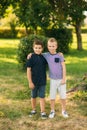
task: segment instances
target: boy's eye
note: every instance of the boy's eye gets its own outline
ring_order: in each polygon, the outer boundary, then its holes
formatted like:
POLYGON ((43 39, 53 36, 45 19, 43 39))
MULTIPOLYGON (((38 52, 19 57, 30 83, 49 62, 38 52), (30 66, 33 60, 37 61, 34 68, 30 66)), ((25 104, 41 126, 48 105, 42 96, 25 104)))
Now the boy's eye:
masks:
POLYGON ((38 48, 36 47, 35 49, 42 49, 40 47, 38 48))

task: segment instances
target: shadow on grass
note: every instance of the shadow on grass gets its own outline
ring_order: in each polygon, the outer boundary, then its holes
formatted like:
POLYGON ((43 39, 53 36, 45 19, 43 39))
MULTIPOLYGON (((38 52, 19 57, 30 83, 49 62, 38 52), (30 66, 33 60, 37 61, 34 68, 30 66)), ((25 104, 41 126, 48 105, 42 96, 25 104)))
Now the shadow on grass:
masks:
POLYGON ((80 51, 75 49, 71 49, 68 54, 64 54, 67 56, 65 57, 70 56, 73 58, 74 57, 80 58, 83 58, 87 56, 87 50, 85 49, 84 49, 80 51))
POLYGON ((8 48, 0 48, 0 54, 2 57, 6 57, 11 58, 16 54, 17 54, 17 49, 15 48, 10 48, 6 47, 8 48))

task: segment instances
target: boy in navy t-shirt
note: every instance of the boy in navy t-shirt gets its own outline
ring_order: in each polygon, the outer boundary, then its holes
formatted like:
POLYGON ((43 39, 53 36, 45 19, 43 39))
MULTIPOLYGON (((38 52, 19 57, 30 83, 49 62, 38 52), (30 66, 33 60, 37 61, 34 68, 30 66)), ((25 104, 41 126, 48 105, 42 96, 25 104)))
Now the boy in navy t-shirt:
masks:
POLYGON ((42 53, 43 49, 43 43, 39 40, 35 40, 33 44, 33 48, 34 52, 31 57, 27 62, 27 76, 29 84, 29 88, 31 89, 31 98, 32 110, 30 114, 31 117, 32 115, 36 114, 36 99, 39 95, 40 98, 40 102, 41 116, 42 119, 45 119, 47 116, 45 112, 45 95, 46 79, 46 65, 47 63, 45 59, 41 53, 42 53))

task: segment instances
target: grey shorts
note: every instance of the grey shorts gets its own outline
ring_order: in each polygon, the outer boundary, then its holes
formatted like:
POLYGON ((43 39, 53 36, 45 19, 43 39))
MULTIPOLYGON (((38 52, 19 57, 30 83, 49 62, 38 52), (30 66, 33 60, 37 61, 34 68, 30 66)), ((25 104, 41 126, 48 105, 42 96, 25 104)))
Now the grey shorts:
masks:
POLYGON ((59 92, 60 99, 66 99, 66 84, 61 85, 63 84, 61 84, 61 79, 53 80, 55 79, 50 79, 50 99, 55 99, 56 97, 57 92, 59 92))
POLYGON ((45 97, 45 90, 46 86, 45 85, 43 86, 35 86, 35 87, 31 92, 31 97, 34 98, 38 97, 43 98, 45 97))

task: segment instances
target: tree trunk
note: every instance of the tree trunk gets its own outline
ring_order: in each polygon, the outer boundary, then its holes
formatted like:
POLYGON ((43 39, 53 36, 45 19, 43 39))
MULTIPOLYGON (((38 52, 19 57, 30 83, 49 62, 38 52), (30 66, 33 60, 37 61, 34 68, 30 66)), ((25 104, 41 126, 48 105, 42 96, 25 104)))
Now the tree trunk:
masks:
POLYGON ((77 50, 82 50, 83 49, 82 46, 82 42, 81 29, 81 24, 79 23, 77 23, 75 27, 77 40, 77 50))
POLYGON ((28 27, 25 27, 26 31, 26 35, 28 35, 28 27))

